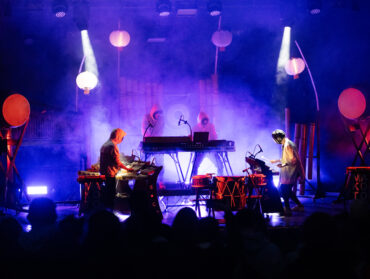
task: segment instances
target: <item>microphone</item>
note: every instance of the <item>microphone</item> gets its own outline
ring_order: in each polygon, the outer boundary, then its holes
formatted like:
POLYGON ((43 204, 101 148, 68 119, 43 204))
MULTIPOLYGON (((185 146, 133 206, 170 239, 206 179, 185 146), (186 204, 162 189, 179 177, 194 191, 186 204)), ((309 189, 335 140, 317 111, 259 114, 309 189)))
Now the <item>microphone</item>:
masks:
POLYGON ((181 115, 178 122, 178 126, 180 126, 183 119, 183 115, 181 115))

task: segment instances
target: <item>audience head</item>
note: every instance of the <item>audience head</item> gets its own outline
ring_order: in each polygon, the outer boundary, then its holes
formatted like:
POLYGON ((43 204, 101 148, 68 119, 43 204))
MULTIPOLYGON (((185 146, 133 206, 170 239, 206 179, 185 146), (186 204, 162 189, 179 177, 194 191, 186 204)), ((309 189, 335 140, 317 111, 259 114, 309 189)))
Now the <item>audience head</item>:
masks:
POLYGON ((197 237, 198 231, 198 219, 194 210, 188 207, 185 207, 180 210, 175 217, 175 218, 172 225, 174 236, 174 238, 178 241, 182 241, 186 243, 190 241, 194 241, 197 237))
POLYGON ((267 230, 266 224, 264 219, 260 212, 251 209, 245 208, 243 208, 243 209, 236 213, 236 224, 239 230, 246 230, 256 232, 261 232, 265 233, 267 230))
MULTIPOLYGON (((2 216, 4 217, 0 217, 0 248, 1 246, 3 250, 4 248, 5 247, 13 247, 17 245, 17 243, 18 239, 23 231, 22 227, 21 226, 16 219, 12 218, 14 217, 2 216)), ((6 251, 2 251, 3 252, 8 252, 6 251)))
POLYGON ((48 198, 37 198, 33 200, 32 201, 29 208, 29 213, 27 217, 28 220, 32 226, 32 227, 45 226, 51 225, 55 223, 57 218, 56 207, 55 203, 50 199, 48 198))
POLYGON ((336 239, 335 228, 336 228, 334 220, 329 214, 321 212, 316 212, 309 216, 306 220, 303 225, 303 236, 305 244, 309 247, 326 247, 333 243, 336 239))
POLYGON ((199 220, 199 237, 200 241, 207 242, 212 242, 217 241, 220 236, 219 233, 219 226, 218 221, 214 218, 210 217, 206 217, 199 220))
POLYGON ((119 238, 120 230, 120 224, 119 220, 112 212, 105 210, 100 210, 91 214, 87 220, 87 236, 87 240, 94 242, 109 242, 117 240, 119 238))

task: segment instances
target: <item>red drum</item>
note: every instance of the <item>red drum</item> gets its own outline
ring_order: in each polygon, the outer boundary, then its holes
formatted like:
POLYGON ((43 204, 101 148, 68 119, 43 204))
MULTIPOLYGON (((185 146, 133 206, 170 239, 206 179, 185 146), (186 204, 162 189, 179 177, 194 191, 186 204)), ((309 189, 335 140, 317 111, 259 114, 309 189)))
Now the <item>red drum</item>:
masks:
POLYGON ((266 186, 267 184, 266 176, 263 174, 252 174, 248 176, 249 179, 254 186, 266 186))
POLYGON ((215 198, 218 200, 222 200, 230 204, 231 210, 239 210, 244 208, 246 204, 245 183, 245 176, 216 176, 216 193, 215 198))
POLYGON ((194 188, 198 188, 209 187, 211 183, 211 176, 209 175, 197 175, 192 177, 192 187, 194 188))

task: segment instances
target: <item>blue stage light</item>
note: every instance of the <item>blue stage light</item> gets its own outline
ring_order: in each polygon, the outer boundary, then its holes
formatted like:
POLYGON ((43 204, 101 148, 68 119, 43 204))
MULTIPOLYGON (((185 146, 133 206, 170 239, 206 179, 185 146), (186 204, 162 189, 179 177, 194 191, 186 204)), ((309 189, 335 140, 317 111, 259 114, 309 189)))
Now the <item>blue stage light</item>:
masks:
POLYGON ((284 79, 287 75, 286 71, 285 70, 285 66, 288 61, 290 57, 290 53, 291 33, 291 27, 287 26, 285 26, 281 45, 279 55, 277 66, 276 80, 277 84, 281 84, 284 79))
POLYGON ((47 195, 48 193, 48 187, 46 186, 27 186, 27 194, 30 195, 47 195))

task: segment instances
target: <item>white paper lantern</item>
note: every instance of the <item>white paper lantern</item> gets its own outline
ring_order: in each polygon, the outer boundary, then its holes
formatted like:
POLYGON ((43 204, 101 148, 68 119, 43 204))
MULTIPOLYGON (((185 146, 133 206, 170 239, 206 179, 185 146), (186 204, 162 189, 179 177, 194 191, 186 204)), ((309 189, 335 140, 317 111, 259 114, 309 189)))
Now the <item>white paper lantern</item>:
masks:
POLYGON ((285 71, 286 71, 288 75, 292 75, 296 78, 297 78, 299 74, 303 72, 305 68, 305 64, 302 58, 292 58, 288 60, 285 66, 285 71))
POLYGON ((91 73, 92 72, 84 71, 86 72, 82 72, 77 76, 76 81, 77 86, 81 89, 83 89, 85 94, 89 94, 90 90, 94 89, 96 86, 98 82, 98 80, 95 74, 91 73))
POLYGON ((130 36, 128 32, 121 30, 115 30, 110 33, 109 39, 111 44, 116 47, 125 47, 129 44, 130 40, 130 36))
POLYGON ((231 44, 232 40, 232 33, 228 31, 222 30, 217 30, 219 31, 215 31, 212 36, 212 42, 215 46, 223 48, 228 46, 231 44))

